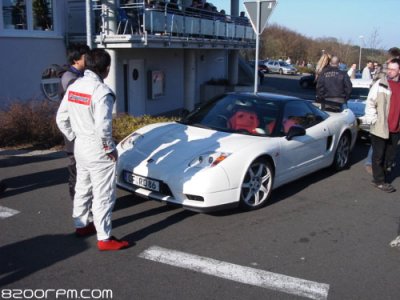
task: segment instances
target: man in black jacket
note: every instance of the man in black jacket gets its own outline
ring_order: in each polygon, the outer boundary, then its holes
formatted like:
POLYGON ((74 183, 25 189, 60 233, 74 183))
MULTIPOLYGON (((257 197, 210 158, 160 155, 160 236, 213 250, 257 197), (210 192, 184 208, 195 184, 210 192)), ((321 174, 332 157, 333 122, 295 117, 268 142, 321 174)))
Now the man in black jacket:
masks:
MULTIPOLYGON (((85 57, 87 53, 89 53, 90 49, 87 45, 83 44, 71 44, 68 48, 67 52, 68 68, 61 77, 62 95, 63 97, 68 87, 73 83, 79 78, 83 76, 85 68, 85 57)), ((69 160, 68 166, 69 176, 68 182, 69 186, 69 192, 71 200, 74 199, 77 174, 75 157, 74 156, 74 142, 69 141, 64 135, 65 148, 64 149, 68 156, 69 160)))
POLYGON ((317 95, 317 101, 321 102, 321 106, 324 111, 327 108, 336 111, 341 111, 345 106, 351 94, 352 88, 352 84, 347 72, 339 69, 339 59, 337 56, 333 56, 330 61, 330 64, 324 68, 318 77, 316 89, 317 95))

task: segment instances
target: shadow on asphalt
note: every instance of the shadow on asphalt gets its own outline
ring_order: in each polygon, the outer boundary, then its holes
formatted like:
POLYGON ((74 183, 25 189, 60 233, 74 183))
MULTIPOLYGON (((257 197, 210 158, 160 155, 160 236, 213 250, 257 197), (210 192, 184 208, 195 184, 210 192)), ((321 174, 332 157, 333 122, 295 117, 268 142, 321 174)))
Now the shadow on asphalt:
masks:
MULTIPOLYGON (((2 193, 1 192, 0 198, 3 198, 29 192, 38 189, 60 184, 66 184, 68 180, 68 172, 67 168, 58 168, 60 169, 55 169, 24 175, 16 177, 6 178, 1 181, 6 185, 7 189, 2 193)), ((68 193, 66 185, 65 193, 68 193)))
POLYGON ((90 247, 84 238, 76 238, 74 234, 59 234, 57 235, 44 235, 21 241, 0 247, 0 286, 2 287, 18 281, 32 274, 71 257, 83 252, 90 247))
POLYGON ((16 150, 6 150, 2 149, 4 150, 0 150, 0 168, 11 167, 32 163, 48 161, 62 158, 67 157, 64 151, 53 152, 42 154, 28 154, 32 151, 16 150))
POLYGON ((123 210, 124 209, 138 205, 151 200, 146 199, 141 197, 136 196, 132 193, 121 197, 117 197, 114 207, 113 211, 123 210))
MULTIPOLYGON (((140 230, 134 232, 122 238, 130 243, 134 243, 154 233, 165 230, 168 227, 181 222, 187 218, 192 217, 198 213, 186 210, 178 209, 180 210, 176 213, 167 217, 163 220, 146 227, 140 230)), ((112 222, 114 228, 130 223, 143 218, 146 218, 179 208, 166 205, 157 207, 140 213, 117 219, 112 222)))

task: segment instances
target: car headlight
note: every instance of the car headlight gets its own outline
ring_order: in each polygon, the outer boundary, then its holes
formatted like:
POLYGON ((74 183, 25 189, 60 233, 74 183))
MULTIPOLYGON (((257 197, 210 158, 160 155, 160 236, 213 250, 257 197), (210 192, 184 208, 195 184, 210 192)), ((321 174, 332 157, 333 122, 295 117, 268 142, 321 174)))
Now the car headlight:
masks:
POLYGON ((207 152, 200 155, 195 158, 189 163, 189 167, 205 168, 206 167, 213 167, 217 165, 224 160, 230 155, 230 153, 212 152, 207 152))
POLYGON ((144 137, 142 135, 138 133, 134 132, 125 138, 120 144, 121 149, 123 150, 127 150, 132 149, 137 141, 144 137))

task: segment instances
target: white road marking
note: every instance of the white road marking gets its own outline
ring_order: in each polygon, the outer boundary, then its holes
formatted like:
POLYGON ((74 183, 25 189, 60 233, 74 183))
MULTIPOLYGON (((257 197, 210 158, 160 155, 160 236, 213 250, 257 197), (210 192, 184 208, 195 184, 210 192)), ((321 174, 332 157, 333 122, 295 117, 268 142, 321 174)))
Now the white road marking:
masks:
POLYGON ((174 250, 167 249, 157 246, 153 246, 139 254, 139 257, 150 260, 182 268, 188 269, 210 275, 238 282, 295 295, 306 297, 312 299, 328 299, 329 284, 320 283, 274 273, 258 269, 242 266, 205 257, 190 254, 174 250))
POLYGON ((0 219, 4 219, 10 217, 19 213, 20 213, 19 211, 12 209, 6 207, 0 206, 0 219))

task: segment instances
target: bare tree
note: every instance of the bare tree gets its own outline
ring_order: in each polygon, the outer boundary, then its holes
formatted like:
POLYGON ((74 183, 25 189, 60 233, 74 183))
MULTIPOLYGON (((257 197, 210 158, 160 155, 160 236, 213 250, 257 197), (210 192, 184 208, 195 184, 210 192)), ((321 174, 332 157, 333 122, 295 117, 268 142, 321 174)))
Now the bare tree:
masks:
MULTIPOLYGON (((293 62, 310 62, 314 64, 318 61, 323 53, 327 53, 338 56, 342 61, 348 65, 358 62, 359 59, 360 45, 356 44, 350 39, 346 42, 333 37, 326 37, 314 39, 305 36, 301 34, 277 24, 270 24, 262 34, 260 40, 260 59, 271 58, 277 59, 290 57, 293 62)), ((384 62, 386 58, 384 50, 379 49, 381 46, 381 39, 378 30, 374 29, 373 33, 371 34, 366 43, 362 45, 363 53, 362 58, 362 62, 369 60, 375 60, 379 62, 384 62)), ((242 52, 247 59, 254 59, 254 50, 247 50, 242 52)))
POLYGON ((381 46, 382 40, 380 37, 379 32, 377 28, 374 28, 374 29, 370 36, 368 37, 367 42, 368 43, 367 46, 371 49, 382 49, 381 46))

